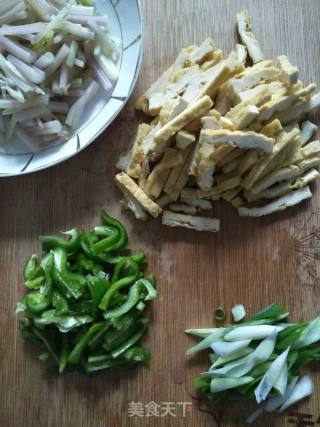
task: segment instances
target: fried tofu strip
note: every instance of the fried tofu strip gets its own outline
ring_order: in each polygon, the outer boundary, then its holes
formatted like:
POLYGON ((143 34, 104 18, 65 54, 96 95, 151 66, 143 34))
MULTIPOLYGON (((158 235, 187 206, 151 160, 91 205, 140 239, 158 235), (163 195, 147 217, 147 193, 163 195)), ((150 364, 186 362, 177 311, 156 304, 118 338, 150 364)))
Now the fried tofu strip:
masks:
POLYGON ((162 74, 158 80, 152 84, 150 88, 137 100, 135 107, 139 110, 143 110, 145 114, 150 115, 149 105, 149 101, 152 96, 163 93, 167 90, 173 75, 176 75, 179 71, 183 69, 191 66, 191 59, 190 55, 198 46, 191 46, 188 48, 183 49, 172 66, 162 74))
POLYGON ((159 216, 162 211, 162 209, 146 195, 146 193, 137 185, 133 179, 129 177, 126 173, 122 172, 115 176, 116 183, 121 190, 125 189, 125 190, 129 192, 134 199, 139 202, 146 211, 155 217, 159 216))
POLYGON ((299 136, 301 143, 302 146, 306 144, 312 137, 316 132, 318 128, 316 125, 309 121, 306 121, 302 123, 301 131, 299 136))
POLYGON ((244 174, 246 172, 257 162, 258 158, 258 154, 256 151, 250 150, 242 157, 242 158, 239 164, 239 170, 241 174, 244 174))
POLYGON ((217 49, 212 52, 206 61, 201 64, 200 69, 203 71, 205 71, 211 68, 223 59, 223 52, 221 49, 217 49))
POLYGON ((287 86, 291 86, 298 82, 298 68, 292 65, 289 61, 287 57, 288 56, 283 55, 281 56, 280 56, 276 59, 275 64, 281 71, 280 80, 284 82, 287 86))
POLYGON ((240 176, 237 176, 229 178, 222 180, 224 181, 218 182, 220 183, 213 188, 215 188, 217 192, 222 193, 226 191, 230 190, 240 185, 241 183, 241 178, 240 176))
POLYGON ((234 160, 239 158, 239 157, 243 156, 244 152, 244 150, 236 148, 231 151, 226 155, 219 161, 218 160, 217 165, 221 167, 230 162, 234 160))
POLYGON ((270 83, 263 83, 253 87, 254 88, 247 89, 237 93, 234 98, 235 103, 245 102, 251 104, 259 106, 268 101, 273 94, 284 95, 288 93, 288 89, 282 82, 278 81, 273 81, 270 83), (254 102, 254 100, 258 100, 258 102, 254 102), (268 97, 266 100, 266 96, 268 97))
POLYGON ((259 115, 259 109, 254 105, 245 105, 240 107, 241 104, 239 104, 233 108, 226 114, 225 118, 229 119, 232 122, 234 130, 241 130, 249 126, 259 115))
POLYGON ((157 81, 153 83, 147 91, 141 97, 140 96, 136 102, 135 107, 138 110, 143 110, 145 114, 150 114, 148 108, 149 102, 149 98, 152 94, 161 92, 165 90, 169 81, 171 75, 173 71, 173 66, 172 66, 162 74, 157 81))
POLYGON ((213 201, 219 200, 221 196, 221 192, 219 191, 214 187, 213 187, 208 191, 204 191, 199 189, 193 188, 184 188, 181 192, 181 199, 184 199, 183 200, 192 198, 197 199, 206 199, 215 200, 213 201))
POLYGON ((182 227, 199 231, 205 231, 216 232, 220 230, 220 222, 218 219, 202 217, 192 216, 183 214, 179 214, 169 211, 164 211, 162 219, 162 224, 173 227, 182 227))
POLYGON ((159 119, 161 126, 162 126, 170 120, 171 120, 187 108, 188 104, 182 97, 178 96, 177 98, 168 100, 163 106, 160 111, 159 115, 159 119))
POLYGON ((290 193, 277 199, 270 203, 264 206, 255 208, 241 207, 238 208, 238 212, 240 216, 253 217, 259 217, 277 212, 278 211, 282 211, 289 207, 296 205, 305 200, 313 196, 308 186, 301 189, 297 190, 290 193))
POLYGON ((133 213, 136 218, 136 219, 144 221, 147 220, 148 216, 146 211, 145 211, 140 203, 127 191, 123 188, 122 190, 124 195, 124 199, 122 202, 123 207, 129 210, 133 213))
POLYGON ((294 121, 300 121, 303 117, 314 109, 320 107, 320 91, 318 93, 312 96, 310 100, 297 102, 297 103, 287 110, 282 112, 276 116, 281 121, 282 125, 287 124, 294 121))
POLYGON ((282 166, 260 180, 250 189, 250 194, 258 194, 270 187, 279 182, 290 180, 297 177, 309 169, 316 167, 320 164, 320 156, 312 156, 296 164, 291 164, 287 166, 282 166))
POLYGON ((207 81, 196 98, 198 100, 207 95, 213 98, 216 94, 219 87, 231 76, 232 72, 226 61, 220 61, 215 67, 214 72, 211 71, 214 69, 210 69, 206 72, 209 74, 209 77, 207 81), (209 73, 210 70, 210 74, 209 73))
POLYGON ((237 94, 248 89, 252 88, 257 85, 262 81, 269 81, 278 80, 280 71, 276 68, 271 66, 263 67, 259 66, 263 63, 259 63, 254 66, 246 69, 247 70, 240 74, 236 78, 229 80, 227 87, 227 91, 230 93, 231 99, 236 99, 237 94))
POLYGON ((236 15, 237 20, 237 24, 238 32, 243 43, 247 47, 248 51, 253 63, 261 62, 264 58, 261 48, 252 31, 252 27, 250 18, 248 13, 245 9, 236 15))
POLYGON ((259 121, 265 121, 269 119, 276 113, 286 110, 290 107, 300 98, 311 95, 316 89, 316 84, 311 84, 306 87, 302 89, 291 95, 285 96, 280 96, 275 94, 270 101, 260 107, 259 121))
POLYGON ((264 134, 264 135, 269 137, 273 137, 283 130, 281 123, 278 119, 276 119, 268 123, 260 129, 260 133, 264 134))
POLYGON ((144 157, 142 151, 141 147, 142 143, 145 139, 151 130, 151 126, 147 124, 140 124, 138 129, 133 145, 131 154, 130 159, 127 165, 126 171, 129 176, 136 178, 138 178, 141 172, 142 162, 144 157))
POLYGON ((233 199, 240 193, 242 189, 241 186, 238 186, 234 188, 227 191, 222 194, 222 198, 230 203, 232 199, 233 199))
MULTIPOLYGON (((171 200, 176 201, 180 193, 179 189, 182 184, 185 181, 186 184, 188 177, 189 159, 193 146, 188 146, 185 150, 181 151, 183 158, 183 160, 180 166, 175 167, 171 170, 167 180, 164 188, 164 192, 168 194, 171 198, 171 200), (186 177, 187 174, 187 179, 186 177)), ((183 188, 185 183, 182 188, 183 188)))
POLYGON ((196 65, 191 67, 180 70, 177 74, 178 75, 171 77, 175 80, 171 83, 169 83, 166 92, 162 93, 156 93, 150 97, 149 102, 149 109, 150 115, 155 116, 158 114, 165 103, 183 93, 188 84, 196 78, 199 73, 199 67, 200 66, 196 65))
POLYGON ((277 137, 276 142, 273 147, 272 152, 265 155, 260 158, 243 181, 243 187, 247 190, 251 189, 255 182, 261 177, 265 175, 270 171, 278 166, 288 157, 296 145, 292 143, 293 139, 300 133, 297 129, 293 129, 290 133, 283 132, 277 137))
POLYGON ((174 212, 183 212, 189 215, 196 215, 197 211, 197 208, 193 206, 189 206, 188 204, 182 203, 173 203, 169 205, 169 209, 174 212))
POLYGON ((184 157, 182 151, 180 150, 169 148, 164 154, 162 159, 154 168, 148 178, 146 184, 145 189, 145 193, 151 197, 158 198, 160 195, 165 185, 170 173, 171 169, 180 165, 184 163, 184 157))
POLYGON ((203 199, 199 198, 191 197, 185 197, 181 196, 181 200, 183 201, 190 206, 192 206, 200 209, 201 210, 208 210, 212 209, 212 203, 208 200, 203 199))
POLYGON ((251 194, 253 193, 246 194, 246 198, 250 201, 265 199, 273 199, 287 194, 293 190, 300 189, 304 187, 315 180, 319 178, 320 175, 318 171, 313 168, 305 173, 293 179, 294 180, 283 181, 276 185, 261 192, 257 194, 251 194))
POLYGON ((212 155, 215 149, 215 147, 206 143, 202 143, 200 138, 199 146, 198 159, 196 159, 196 163, 197 162, 195 175, 198 186, 203 190, 208 190, 212 187, 214 179, 213 178, 213 174, 215 170, 215 163, 212 159, 212 155))
POLYGON ((200 64, 204 62, 208 59, 210 58, 214 51, 214 43, 212 39, 213 38, 207 38, 191 55, 191 60, 193 64, 200 64))
POLYGON ((265 135, 261 134, 251 131, 230 131, 225 129, 221 130, 201 130, 201 141, 212 144, 230 144, 233 146, 237 146, 241 148, 250 149, 255 149, 263 151, 268 153, 272 151, 274 140, 273 138, 266 137, 265 135))
POLYGON ((293 156, 288 159, 292 163, 299 163, 304 160, 313 156, 318 155, 320 158, 320 142, 317 140, 310 142, 297 150, 293 155, 293 156))
POLYGON ((182 150, 186 148, 194 142, 195 142, 196 138, 197 137, 193 134, 184 130, 182 130, 178 132, 176 136, 176 147, 182 150))
POLYGON ((200 117, 206 113, 212 108, 213 104, 209 96, 205 96, 197 101, 191 104, 181 113, 172 120, 168 122, 160 129, 156 132, 153 142, 153 151, 159 152, 163 152, 165 149, 169 139, 188 124, 196 117, 200 117))

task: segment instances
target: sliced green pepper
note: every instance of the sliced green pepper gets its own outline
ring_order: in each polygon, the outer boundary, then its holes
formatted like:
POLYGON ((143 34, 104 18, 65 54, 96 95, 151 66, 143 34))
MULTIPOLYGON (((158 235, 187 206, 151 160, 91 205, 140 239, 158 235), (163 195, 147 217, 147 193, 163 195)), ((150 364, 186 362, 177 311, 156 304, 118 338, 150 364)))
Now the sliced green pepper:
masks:
POLYGON ((98 362, 93 362, 89 363, 85 361, 83 361, 83 365, 84 369, 87 374, 106 369, 124 366, 128 366, 128 361, 119 359, 118 360, 114 360, 114 359, 110 360, 106 358, 105 360, 102 360, 98 362))
POLYGON ((59 360, 59 373, 62 373, 66 367, 68 362, 69 346, 68 342, 68 338, 66 334, 63 334, 62 339, 62 345, 59 360))
POLYGON ((46 280, 45 276, 40 276, 34 279, 30 280, 29 280, 25 282, 25 286, 29 289, 38 289, 45 284, 46 280))
POLYGON ((93 337, 105 326, 105 322, 100 322, 91 326, 81 339, 79 340, 74 348, 70 354, 68 360, 69 362, 74 364, 78 363, 81 357, 82 353, 93 337))
POLYGON ((95 320, 98 317, 99 313, 99 309, 98 307, 104 295, 107 291, 110 286, 110 282, 107 279, 90 276, 88 276, 88 285, 90 292, 92 300, 92 315, 95 320))
POLYGON ((147 263, 147 258, 143 252, 139 252, 135 254, 130 256, 130 258, 141 266, 142 266, 147 263))
POLYGON ((150 360, 150 351, 140 346, 136 346, 129 348, 123 355, 124 358, 129 361, 141 362, 148 363, 150 360))
POLYGON ((108 289, 98 307, 105 312, 109 306, 111 300, 114 295, 118 290, 131 284, 137 280, 140 274, 139 265, 135 262, 129 258, 125 258, 119 262, 116 266, 114 274, 112 280, 112 286, 108 289), (121 271, 125 266, 130 268, 131 270, 128 276, 125 277, 118 280, 121 271), (119 264, 121 264, 119 268, 119 264))
POLYGON ((49 306, 51 302, 51 298, 49 296, 39 292, 31 292, 26 295, 25 299, 25 303, 28 310, 33 313, 39 313, 43 311, 49 306))
POLYGON ((68 313, 69 309, 69 306, 67 301, 58 291, 54 291, 52 294, 52 305, 55 307, 57 315, 60 315, 68 313))
POLYGON ((30 280, 30 279, 37 267, 38 266, 37 261, 37 256, 36 254, 32 254, 28 259, 25 265, 23 272, 23 276, 25 281, 30 280))
POLYGON ((69 253, 73 252, 79 248, 80 244, 80 237, 78 232, 76 228, 71 230, 63 233, 72 237, 68 240, 54 236, 40 236, 39 239, 41 243, 44 250, 46 251, 59 247, 64 249, 69 253))
POLYGON ((53 279, 60 290, 67 298, 71 296, 75 298, 75 299, 79 299, 83 293, 84 289, 86 285, 86 281, 84 277, 79 275, 71 274, 67 274, 59 271, 57 268, 53 267, 52 272, 53 279))
POLYGON ((147 329, 149 321, 148 319, 144 319, 144 323, 142 323, 142 319, 141 318, 142 327, 125 342, 111 352, 112 356, 115 358, 117 358, 124 353, 141 339, 145 333, 147 329))
POLYGON ((128 297, 126 301, 123 305, 112 310, 109 310, 104 313, 104 316, 106 319, 119 317, 126 313, 138 303, 140 299, 149 300, 156 298, 157 294, 155 290, 152 286, 150 282, 145 279, 140 279, 132 285, 129 291, 128 297), (148 291, 146 297, 142 292, 145 288, 148 291))
POLYGON ((105 326, 92 338, 88 345, 91 348, 89 349, 93 349, 97 347, 103 340, 104 335, 108 330, 111 326, 111 322, 107 321, 105 322, 105 326))
POLYGON ((121 330, 112 330, 106 333, 104 337, 104 341, 103 348, 108 351, 110 351, 120 345, 124 342, 138 330, 141 324, 145 322, 147 318, 143 317, 137 318, 140 313, 136 312, 139 314, 134 313, 132 316, 131 322, 128 318, 128 325, 121 330))
POLYGON ((72 304, 69 305, 69 311, 70 315, 87 314, 91 315, 93 310, 93 304, 92 300, 85 300, 72 304))
POLYGON ((102 222, 103 220, 107 226, 114 227, 119 231, 119 238, 113 247, 112 246, 112 251, 120 251, 126 249, 128 242, 128 238, 127 233, 121 222, 110 216, 104 211, 102 211, 101 216, 102 222))
POLYGON ((119 233, 118 229, 109 227, 109 228, 111 232, 109 236, 95 243, 94 244, 94 252, 95 254, 99 254, 102 252, 108 252, 112 250, 119 239, 119 233))

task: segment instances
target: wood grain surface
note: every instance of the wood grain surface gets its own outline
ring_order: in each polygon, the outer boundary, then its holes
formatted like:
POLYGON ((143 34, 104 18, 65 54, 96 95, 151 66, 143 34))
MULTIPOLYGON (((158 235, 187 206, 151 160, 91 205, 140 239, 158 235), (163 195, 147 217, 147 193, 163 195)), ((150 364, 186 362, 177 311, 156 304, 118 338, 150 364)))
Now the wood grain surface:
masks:
MULTIPOLYGON (((268 218, 257 220, 239 218, 233 208, 221 202, 217 203, 214 212, 222 221, 222 231, 216 235, 166 228, 154 220, 144 224, 138 223, 128 214, 122 213, 119 205, 120 195, 114 186, 115 160, 128 146, 142 117, 133 110, 134 101, 164 69, 170 65, 182 47, 212 36, 217 46, 228 52, 236 41, 235 12, 246 7, 253 20, 255 31, 267 58, 286 53, 299 68, 302 81, 320 83, 320 0, 142 0, 145 30, 145 45, 143 65, 134 94, 124 110, 112 125, 94 144, 74 158, 49 170, 27 176, 0 180, 0 268, 1 276, 0 319, 0 427, 46 427, 188 426, 245 426, 245 417, 254 407, 246 404, 221 405, 213 408, 194 398, 193 381, 207 365, 207 355, 187 359, 184 354, 193 341, 182 333, 186 327, 207 327, 213 323, 213 308, 222 304, 228 311, 236 303, 243 303, 251 314, 275 300, 289 307, 292 320, 299 321, 319 315, 320 290, 319 245, 320 185, 313 187, 314 197, 300 206, 268 218), (37 352, 21 342, 14 310, 16 301, 24 294, 21 272, 26 256, 40 248, 36 237, 42 233, 53 233, 76 226, 91 227, 99 222, 99 212, 103 207, 121 219, 129 230, 133 249, 144 249, 149 258, 149 269, 157 273, 160 295, 152 305, 151 314, 153 321, 145 343, 152 351, 151 365, 131 371, 107 372, 95 377, 72 374, 56 377, 48 375, 43 364, 37 360, 37 352), (177 407, 176 416, 150 417, 128 417, 128 406, 130 401, 146 403, 153 401, 160 405, 164 402, 192 402, 192 408, 183 418, 181 406, 177 407)), ((288 414, 265 417, 255 424, 260 427, 303 425, 320 425, 320 374, 314 367, 312 373, 316 386, 312 398, 288 412, 309 414, 308 423, 292 423, 288 414)), ((319 114, 313 118, 320 122, 319 114)))

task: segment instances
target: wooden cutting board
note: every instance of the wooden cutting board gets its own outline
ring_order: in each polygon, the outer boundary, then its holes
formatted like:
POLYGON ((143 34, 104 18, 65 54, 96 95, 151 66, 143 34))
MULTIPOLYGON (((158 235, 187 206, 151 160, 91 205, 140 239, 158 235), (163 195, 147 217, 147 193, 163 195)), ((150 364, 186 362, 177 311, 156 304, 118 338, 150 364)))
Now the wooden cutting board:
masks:
MULTIPOLYGON (((162 227, 157 220, 142 225, 120 209, 120 195, 113 185, 116 158, 128 147, 142 116, 134 111, 134 101, 172 62, 182 47, 212 36, 217 46, 228 52, 236 41, 235 12, 247 7, 253 20, 255 31, 267 58, 286 53, 292 62, 298 65, 302 81, 320 83, 320 1, 315 0, 142 0, 145 29, 145 47, 143 64, 138 83, 130 102, 112 126, 90 147, 69 161, 43 172, 17 178, 0 180, 1 207, 0 212, 0 268, 1 276, 0 321, 0 427, 104 427, 127 426, 245 426, 244 419, 254 406, 245 404, 223 405, 213 408, 194 398, 193 380, 207 365, 207 355, 187 359, 184 354, 193 341, 182 333, 186 327, 207 327, 213 324, 213 308, 222 304, 228 312, 235 303, 243 303, 250 314, 276 300, 290 310, 292 320, 299 321, 319 315, 320 279, 319 257, 320 239, 320 184, 313 188, 314 197, 309 201, 283 213, 259 220, 239 218, 233 208, 221 202, 216 203, 214 214, 222 220, 221 232, 215 235, 162 227), (91 378, 78 374, 70 374, 56 378, 47 376, 43 365, 37 359, 37 352, 24 345, 20 339, 14 309, 17 299, 24 295, 21 272, 26 256, 40 248, 36 237, 42 233, 53 233, 74 227, 92 227, 99 222, 99 212, 103 207, 121 219, 129 230, 133 249, 144 249, 149 258, 149 269, 157 273, 160 296, 152 305, 151 313, 153 321, 146 342, 152 353, 152 365, 131 371, 107 372, 91 378), (151 409, 153 400, 164 416, 129 416, 129 411, 151 409), (183 402, 190 402, 183 417, 183 402)), ((283 415, 263 418, 255 425, 263 427, 303 426, 320 425, 320 374, 314 367, 315 392, 310 399, 283 415), (305 415, 299 425, 296 413, 305 415)), ((320 122, 319 112, 314 119, 320 122)))

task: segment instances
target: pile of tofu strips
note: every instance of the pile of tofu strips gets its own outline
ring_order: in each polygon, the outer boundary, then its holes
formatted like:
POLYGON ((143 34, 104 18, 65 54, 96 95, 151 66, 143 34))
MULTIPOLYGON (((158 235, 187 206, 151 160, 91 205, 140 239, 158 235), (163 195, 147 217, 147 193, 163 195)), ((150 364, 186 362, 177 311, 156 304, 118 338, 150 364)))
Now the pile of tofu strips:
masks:
POLYGON ((290 63, 286 56, 280 56, 274 60, 266 60, 253 33, 248 13, 244 11, 237 14, 237 27, 242 44, 237 44, 234 50, 225 58, 222 51, 215 48, 212 39, 208 38, 199 46, 193 45, 183 49, 174 63, 137 101, 136 108, 153 118, 150 123, 140 123, 131 150, 119 159, 117 166, 121 171, 115 177, 116 183, 124 195, 123 206, 131 210, 137 219, 144 220, 150 215, 154 217, 162 216, 162 224, 215 232, 219 230, 219 220, 198 213, 212 209, 214 202, 222 198, 236 207, 240 216, 257 217, 286 209, 312 196, 308 184, 320 176, 316 169, 320 163, 320 142, 313 137, 317 129, 316 125, 303 119, 311 111, 320 106, 320 93, 316 93, 316 84, 304 85, 298 78, 298 69, 290 63))

